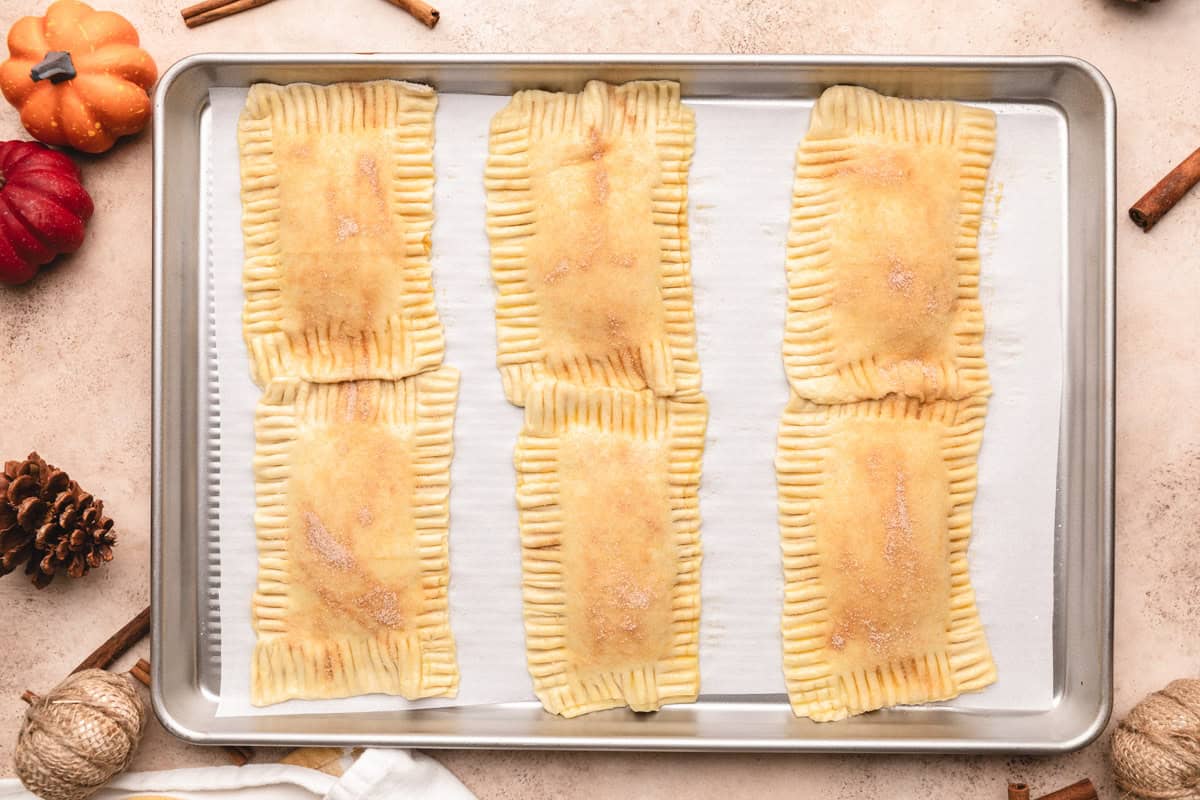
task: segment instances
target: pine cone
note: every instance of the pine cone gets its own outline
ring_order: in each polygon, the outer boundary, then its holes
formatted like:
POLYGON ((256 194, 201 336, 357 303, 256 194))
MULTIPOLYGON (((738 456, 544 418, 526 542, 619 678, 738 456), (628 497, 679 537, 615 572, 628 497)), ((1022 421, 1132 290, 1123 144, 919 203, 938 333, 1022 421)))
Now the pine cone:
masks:
POLYGON ((39 589, 49 584, 59 570, 65 570, 70 577, 83 577, 90 569, 112 560, 116 535, 112 532, 113 520, 103 515, 103 503, 81 489, 66 473, 53 467, 33 451, 25 461, 8 461, 0 475, 0 576, 13 571, 24 563, 26 572, 39 589))

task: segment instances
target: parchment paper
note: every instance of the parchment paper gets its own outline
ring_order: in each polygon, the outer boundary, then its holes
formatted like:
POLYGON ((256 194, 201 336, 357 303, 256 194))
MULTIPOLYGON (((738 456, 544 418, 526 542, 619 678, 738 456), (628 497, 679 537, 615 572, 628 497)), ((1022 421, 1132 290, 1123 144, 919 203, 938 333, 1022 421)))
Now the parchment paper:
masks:
MULTIPOLYGON (((494 291, 490 281, 482 177, 489 120, 507 97, 441 94, 436 124, 433 271, 447 342, 445 362, 462 370, 451 489, 451 623, 457 640, 462 678, 458 699, 411 701, 380 695, 332 701, 293 701, 258 710, 249 704, 250 611, 257 566, 253 522, 253 409, 260 393, 251 381, 240 325, 242 254, 236 128, 246 89, 212 90, 211 163, 208 171, 219 412, 220 497, 221 715, 332 713, 533 700, 524 658, 519 553, 512 458, 522 412, 505 402, 495 364, 494 291)), ((777 426, 788 394, 780 353, 785 309, 784 248, 795 150, 806 129, 811 101, 687 101, 697 112, 697 144, 690 185, 692 255, 701 366, 710 415, 701 497, 703 548, 701 650, 702 693, 709 695, 782 695, 780 619, 782 581, 773 461, 777 426)), ((1054 512, 1062 355, 1061 314, 1062 242, 1054 227, 1040 223, 1061 217, 1066 183, 1059 155, 1067 134, 1060 118, 1048 107, 999 105, 998 142, 981 237, 987 356, 995 392, 986 426, 970 562, 979 605, 1001 678, 986 692, 957 699, 952 705, 1006 710, 1048 708, 1052 697, 1052 650, 1054 512)))

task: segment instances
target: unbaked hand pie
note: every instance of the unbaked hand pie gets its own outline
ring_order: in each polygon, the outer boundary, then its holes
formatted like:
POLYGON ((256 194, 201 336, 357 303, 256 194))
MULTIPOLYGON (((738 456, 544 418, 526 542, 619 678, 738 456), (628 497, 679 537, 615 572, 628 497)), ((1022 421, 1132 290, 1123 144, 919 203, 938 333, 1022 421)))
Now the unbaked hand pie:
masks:
POLYGON ((245 262, 244 331, 255 381, 262 387, 275 377, 295 377, 314 382, 402 378, 439 365, 443 354, 443 333, 435 307, 429 259, 434 176, 432 158, 435 93, 428 87, 391 81, 326 85, 253 85, 239 123, 245 262))
POLYGON ((485 179, 493 274, 497 289, 498 362, 508 400, 522 406, 529 385, 544 378, 560 378, 578 384, 650 390, 660 397, 699 393, 700 375, 696 353, 687 220, 687 181, 694 140, 694 114, 680 102, 679 85, 664 81, 638 81, 615 87, 593 80, 578 94, 520 91, 492 121, 485 179))
POLYGON ((447 367, 400 381, 361 381, 322 385, 284 378, 269 384, 257 409, 255 461, 259 579, 253 602, 253 623, 258 636, 252 660, 251 700, 257 706, 293 698, 324 699, 371 693, 398 694, 410 699, 455 695, 459 681, 455 647, 448 621, 448 503, 453 424, 458 383, 458 371, 447 367))
POLYGON ((515 455, 523 562, 524 612, 528 661, 536 693, 546 710, 568 717, 623 705, 638 711, 652 711, 666 703, 695 701, 699 690, 698 653, 700 550, 698 489, 707 415, 703 399, 658 399, 652 392, 577 386, 564 382, 544 382, 531 385, 526 393, 525 424, 515 455))
POLYGON ((784 353, 788 377, 795 394, 816 402, 838 403, 877 398, 893 392, 925 400, 961 398, 988 392, 988 376, 983 357, 983 321, 979 295, 980 260, 976 246, 986 181, 995 143, 995 119, 991 111, 948 102, 901 100, 856 87, 836 86, 824 92, 814 106, 809 131, 797 154, 787 258, 789 293, 784 353))
POLYGON ((823 407, 793 396, 780 427, 777 462, 786 588, 783 621, 784 673, 794 713, 825 722, 887 706, 943 700, 993 684, 997 675, 975 603, 966 559, 976 488, 976 463, 987 405, 983 397, 926 404, 893 395, 883 399, 823 407))

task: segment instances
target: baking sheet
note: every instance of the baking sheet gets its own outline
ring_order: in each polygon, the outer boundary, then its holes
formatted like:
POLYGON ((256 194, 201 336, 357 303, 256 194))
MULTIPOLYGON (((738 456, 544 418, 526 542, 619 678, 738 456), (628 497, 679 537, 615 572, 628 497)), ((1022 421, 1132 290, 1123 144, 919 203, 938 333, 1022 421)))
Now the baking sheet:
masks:
MULTIPOLYGON (((495 365, 494 296, 488 269, 482 177, 488 122, 506 97, 442 94, 438 111, 433 265, 439 310, 447 330, 446 363, 462 370, 451 492, 451 622, 458 644, 462 678, 458 698, 415 701, 379 696, 327 701, 293 701, 257 710, 248 703, 249 656, 254 642, 249 613, 256 568, 253 522, 253 409, 259 393, 250 380, 240 324, 242 255, 235 127, 246 89, 213 89, 211 99, 210 245, 219 399, 219 478, 221 686, 218 716, 342 713, 534 699, 525 667, 520 606, 520 565, 511 457, 522 413, 505 402, 495 365)), ((773 465, 776 429, 787 394, 780 352, 785 307, 784 246, 795 148, 806 129, 811 101, 689 100, 697 115, 697 147, 691 175, 691 236, 700 357, 711 415, 701 497, 703 545, 701 649, 702 692, 707 695, 780 695, 784 692, 778 624, 782 590, 773 465)), ((998 710, 1037 710, 1052 705, 1053 533, 1062 360, 1062 241, 1039 233, 1038 220, 1064 213, 1066 132, 1061 116, 1047 106, 996 105, 999 140, 980 239, 987 352, 994 389, 982 454, 970 571, 1001 679, 995 686, 947 705, 998 710)))

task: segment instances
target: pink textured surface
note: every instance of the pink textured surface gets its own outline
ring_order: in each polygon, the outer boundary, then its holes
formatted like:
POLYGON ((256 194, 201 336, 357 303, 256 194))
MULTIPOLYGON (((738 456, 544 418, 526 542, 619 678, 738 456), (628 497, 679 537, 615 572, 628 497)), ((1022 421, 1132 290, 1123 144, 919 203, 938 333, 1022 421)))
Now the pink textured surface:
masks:
MULTIPOLYGON (((1189 0, 1134 5, 1116 0, 960 0, 810 0, 679 0, 662 4, 585 0, 438 0, 443 20, 432 33, 383 0, 286 0, 191 32, 177 13, 183 0, 112 0, 101 5, 128 15, 163 69, 189 53, 225 50, 371 51, 609 51, 838 53, 1073 54, 1094 62, 1112 80, 1120 109, 1119 207, 1124 208, 1200 143, 1195 111, 1200 3, 1189 0)), ((58 582, 39 593, 17 576, 0 580, 0 638, 6 645, 0 676, 0 773, 9 774, 24 688, 44 691, 147 601, 149 529, 151 145, 144 134, 101 157, 79 159, 97 207, 85 247, 23 289, 0 289, 0 389, 4 397, 0 458, 16 458, 35 448, 104 499, 122 534, 117 560, 83 582, 58 582)), ((1200 564, 1194 544, 1200 513, 1200 378, 1193 364, 1200 340, 1194 307, 1200 291, 1200 271, 1192 258, 1200 238, 1200 197, 1190 197, 1148 236, 1119 219, 1118 409, 1116 714, 1120 715, 1146 693, 1193 671, 1200 653, 1200 564)), ((1081 753, 1062 758, 819 757, 450 752, 439 757, 482 797, 754 796, 765 798, 1001 797, 1008 777, 1028 780, 1037 794, 1089 775, 1112 798, 1105 737, 1081 753)), ((155 727, 134 764, 140 769, 225 763, 222 752, 183 745, 155 727)), ((0 26, 46 6, 31 0, 0 0, 0 26)), ((0 138, 24 138, 14 111, 0 106, 0 138)))

